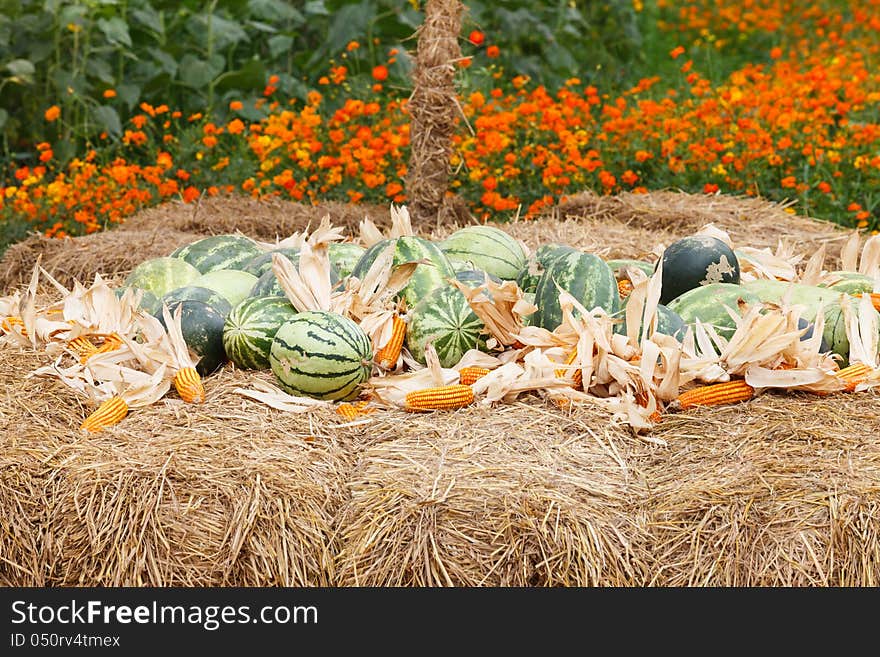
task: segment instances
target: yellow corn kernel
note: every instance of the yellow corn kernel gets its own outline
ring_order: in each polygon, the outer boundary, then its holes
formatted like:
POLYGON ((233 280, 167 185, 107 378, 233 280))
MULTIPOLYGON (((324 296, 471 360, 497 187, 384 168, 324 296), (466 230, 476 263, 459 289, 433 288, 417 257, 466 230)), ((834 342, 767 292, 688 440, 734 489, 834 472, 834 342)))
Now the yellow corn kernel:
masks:
POLYGON ((335 412, 346 420, 351 421, 355 420, 358 416, 372 414, 375 410, 375 408, 368 407, 369 401, 360 401, 355 403, 351 403, 345 402, 338 405, 335 412))
POLYGON ((679 409, 686 409, 698 406, 709 406, 727 404, 748 400, 754 396, 754 388, 746 383, 743 379, 737 379, 727 382, 702 386, 681 393, 677 398, 679 409))
POLYGON ((628 297, 632 291, 634 287, 632 283, 629 279, 620 279, 617 284, 619 295, 622 299, 628 297))
MULTIPOLYGON (((572 372, 569 367, 555 369, 555 374, 557 378, 565 378, 570 375, 573 383, 573 387, 580 390, 583 386, 582 370, 580 368, 576 369, 572 372)), ((578 354, 577 346, 575 347, 563 363, 567 366, 572 365, 577 358, 578 354)))
POLYGON ((104 401, 81 424, 80 429, 92 432, 98 432, 105 428, 116 424, 126 417, 129 409, 127 404, 122 398, 117 396, 104 401))
POLYGON ((20 317, 14 316, 9 316, 0 321, 0 328, 3 332, 12 333, 15 327, 20 327, 22 335, 27 336, 27 331, 25 330, 23 321, 20 317))
POLYGON ((203 403, 205 400, 205 390, 201 379, 194 367, 186 367, 180 369, 175 375, 173 381, 174 386, 182 400, 188 403, 203 403))
POLYGON ((469 385, 459 384, 454 385, 433 387, 407 393, 405 400, 405 410, 412 411, 445 410, 460 408, 474 402, 474 391, 469 385))
POLYGON ((393 322, 392 334, 389 340, 382 348, 378 350, 374 358, 374 362, 382 369, 391 369, 395 367, 402 348, 406 332, 407 324, 405 320, 398 315, 394 315, 392 322, 393 322))
POLYGON ((474 366, 463 367, 459 372, 459 383, 465 385, 470 385, 489 373, 491 370, 485 368, 474 366))
POLYGON ((97 347, 89 340, 87 336, 81 335, 67 342, 67 347, 75 353, 79 358, 81 364, 84 364, 89 357, 97 353, 97 347))
POLYGON ((856 363, 840 370, 835 373, 837 377, 843 379, 845 383, 845 391, 850 392, 854 391, 857 385, 866 381, 869 375, 873 372, 873 368, 864 363, 856 363))

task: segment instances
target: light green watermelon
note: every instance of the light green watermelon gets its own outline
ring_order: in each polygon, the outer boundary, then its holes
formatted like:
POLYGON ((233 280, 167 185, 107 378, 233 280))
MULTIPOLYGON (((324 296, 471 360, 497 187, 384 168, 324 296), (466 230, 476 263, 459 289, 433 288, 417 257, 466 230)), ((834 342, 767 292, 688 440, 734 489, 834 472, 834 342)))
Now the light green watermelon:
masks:
POLYGON ((124 280, 122 287, 135 287, 149 292, 159 299, 172 290, 190 284, 200 276, 200 272, 193 266, 186 262, 175 258, 167 257, 157 257, 143 262, 136 266, 124 280))
POLYGON ((274 337, 269 354, 270 367, 284 390, 291 394, 329 400, 348 400, 357 397, 363 383, 369 378, 372 368, 373 351, 369 337, 357 323, 341 315, 325 311, 307 311, 296 315, 281 326, 274 337))
POLYGON ((441 366, 452 367, 460 361, 465 352, 471 349, 480 349, 485 347, 484 324, 471 309, 463 293, 456 287, 447 285, 434 290, 411 309, 408 316, 406 344, 415 359, 425 365, 425 351, 428 344, 432 343, 438 355, 441 366))
POLYGON ((602 308, 608 315, 613 315, 619 310, 620 304, 617 282, 609 266, 600 258, 594 254, 577 251, 570 251, 562 254, 552 262, 540 277, 535 293, 535 305, 539 308, 529 319, 529 324, 553 331, 561 324, 563 318, 559 298, 559 287, 571 294, 589 311, 597 307, 602 308))
POLYGON ((557 243, 549 243, 539 246, 529 258, 517 276, 516 281, 522 291, 528 293, 534 293, 541 275, 557 259, 567 254, 580 252, 575 248, 557 243))
POLYGON ((219 269, 203 274, 190 283, 194 286, 203 287, 214 291, 228 300, 232 308, 250 295, 258 280, 253 274, 239 270, 227 270, 219 269))
MULTIPOLYGON (((840 280, 827 286, 827 288, 853 295, 865 293, 872 293, 876 284, 874 279, 867 275, 855 272, 841 271, 834 271, 829 276, 837 276, 840 280)), ((825 287, 821 284, 820 287, 825 287)))
POLYGON ((203 287, 188 285, 176 289, 169 292, 160 300, 167 305, 177 301, 190 300, 203 301, 217 310, 222 316, 226 317, 233 308, 227 299, 216 291, 203 287))
POLYGON ((274 337, 281 326, 296 315, 297 311, 286 297, 277 296, 273 297, 248 297, 233 308, 227 316, 223 331, 223 343, 228 359, 241 368, 248 369, 265 370, 270 368, 269 354, 274 337))
POLYGON ((171 256, 188 262, 198 269, 202 274, 217 270, 236 270, 241 268, 250 260, 264 251, 254 240, 242 235, 226 234, 206 237, 181 247, 172 252, 171 256))
POLYGON ((471 268, 483 270, 503 280, 515 280, 527 262, 527 253, 521 243, 501 229, 486 225, 473 225, 457 230, 440 243, 440 247, 451 260, 470 264, 471 268))
POLYGON ((665 305, 680 316, 684 323, 693 327, 698 319, 703 324, 711 325, 721 337, 729 338, 736 330, 736 322, 724 307, 730 307, 737 315, 741 316, 740 301, 750 305, 761 301, 758 295, 741 285, 730 283, 712 283, 691 288, 665 305))
POLYGON ((351 242, 331 242, 328 247, 328 253, 330 261, 341 279, 349 276, 357 263, 366 251, 365 247, 351 242))
POLYGON ((299 258, 299 250, 290 248, 283 248, 269 251, 263 252, 255 256, 242 265, 241 270, 252 274, 259 277, 267 271, 271 270, 273 261, 272 255, 277 252, 282 254, 288 258, 295 266, 298 266, 299 258))

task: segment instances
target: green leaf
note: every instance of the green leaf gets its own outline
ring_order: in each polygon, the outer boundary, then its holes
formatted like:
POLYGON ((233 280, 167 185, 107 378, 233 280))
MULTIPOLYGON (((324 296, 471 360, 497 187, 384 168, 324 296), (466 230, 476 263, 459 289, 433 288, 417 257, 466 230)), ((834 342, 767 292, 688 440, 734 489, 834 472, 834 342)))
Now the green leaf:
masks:
POLYGON ((375 12, 375 8, 372 2, 367 1, 359 4, 344 6, 336 12, 325 40, 321 47, 317 49, 309 60, 308 64, 310 68, 325 59, 331 54, 342 51, 349 41, 360 39, 367 31, 367 27, 375 12))
POLYGON ((106 60, 93 57, 86 62, 86 69, 88 74, 98 79, 108 85, 112 85, 115 79, 111 66, 106 60))
POLYGON ((214 51, 221 51, 240 42, 245 42, 249 40, 247 34, 241 26, 237 23, 214 14, 203 14, 194 17, 187 25, 187 29, 199 42, 203 50, 207 48, 207 41, 209 30, 212 35, 214 51))
POLYGON ((140 101, 141 95, 141 90, 139 86, 134 84, 121 84, 116 87, 117 96, 128 108, 130 110, 140 101))
POLYGON ((268 45, 272 58, 278 58, 284 53, 290 50, 293 46, 294 41, 293 38, 285 35, 276 35, 268 38, 268 45))
POLYGON ((311 0, 306 2, 304 8, 304 12, 306 16, 327 16, 331 15, 325 4, 324 0, 311 0))
POLYGON ((5 67, 12 75, 24 82, 32 82, 35 71, 34 63, 26 59, 16 59, 7 63, 5 67))
POLYGON ((8 112, 4 109, 0 107, 0 130, 1 132, 7 121, 9 116, 8 112))
POLYGON ((99 105, 92 110, 92 114, 94 121, 113 137, 119 137, 122 133, 122 128, 119 116, 114 108, 106 105, 99 105))
POLYGON ((180 81, 185 85, 197 89, 206 87, 223 71, 224 65, 224 58, 218 55, 214 55, 208 60, 204 60, 196 57, 190 54, 186 54, 181 60, 180 65, 180 81))
POLYGON ((110 42, 128 47, 132 47, 132 41, 129 32, 127 23, 122 19, 118 17, 113 17, 109 19, 98 19, 97 26, 110 42))
POLYGON ((258 89, 264 86, 266 78, 266 71, 263 62, 257 59, 252 59, 246 63, 238 70, 225 72, 217 78, 216 85, 217 90, 221 92, 228 90, 235 89, 247 90, 258 89))
POLYGON ((249 0, 248 5, 250 12, 255 18, 278 23, 282 23, 286 21, 290 21, 295 25, 300 25, 305 21, 305 17, 298 11, 287 3, 276 0, 249 0))
POLYGON ((178 66, 177 60, 167 53, 157 48, 148 48, 147 51, 156 61, 161 66, 162 70, 166 71, 169 75, 174 76, 177 74, 178 66))
POLYGON ((130 12, 130 15, 134 24, 137 24, 150 30, 160 37, 164 35, 165 32, 161 16, 153 7, 147 5, 142 9, 135 9, 130 12))

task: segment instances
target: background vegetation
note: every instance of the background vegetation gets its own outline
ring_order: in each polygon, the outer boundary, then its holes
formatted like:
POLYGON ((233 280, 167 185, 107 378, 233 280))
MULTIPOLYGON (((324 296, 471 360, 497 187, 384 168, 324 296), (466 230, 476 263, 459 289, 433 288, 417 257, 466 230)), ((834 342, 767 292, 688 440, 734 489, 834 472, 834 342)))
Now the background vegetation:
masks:
MULTIPOLYGON (((191 202, 203 194, 233 192, 311 200, 402 201, 408 143, 406 108, 415 32, 423 17, 419 0, 250 0, 166 2, 162 0, 0 0, 0 249, 34 229, 58 236, 101 230, 149 204, 176 197, 191 202)), ((796 198, 799 212, 870 230, 880 227, 880 75, 880 0, 802 4, 783 0, 583 1, 468 1, 458 78, 464 117, 456 149, 454 188, 482 218, 535 214, 564 195, 587 188, 609 193, 674 187, 693 192, 757 194, 774 200, 796 198)))

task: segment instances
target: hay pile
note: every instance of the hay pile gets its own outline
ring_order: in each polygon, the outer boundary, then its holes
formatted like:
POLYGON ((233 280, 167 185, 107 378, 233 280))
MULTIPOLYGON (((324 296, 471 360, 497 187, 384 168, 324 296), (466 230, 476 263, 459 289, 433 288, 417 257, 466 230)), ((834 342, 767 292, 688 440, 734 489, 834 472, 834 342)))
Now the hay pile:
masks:
MULTIPOLYGON (((636 437, 600 409, 587 407, 565 412, 531 397, 515 404, 420 415, 388 410, 349 424, 333 413, 288 416, 232 392, 265 375, 225 369, 205 381, 209 401, 197 407, 170 398, 132 413, 119 426, 91 436, 76 429, 87 412, 80 399, 57 381, 23 377, 44 362, 40 355, 0 350, 0 585, 237 585, 352 586, 357 585, 880 586, 880 391, 817 396, 767 392, 747 403, 667 415, 650 436, 636 437)), ((826 242, 831 263, 846 233, 761 201, 665 192, 647 195, 575 196, 545 219, 505 226, 532 246, 548 240, 564 241, 612 257, 638 257, 659 242, 668 243, 712 221, 738 242, 771 247, 785 233, 807 250, 826 242)), ((40 248, 48 271, 89 274, 111 262, 119 275, 145 258, 169 253, 175 238, 234 230, 265 238, 303 228, 333 208, 335 223, 356 226, 366 209, 276 203, 264 205, 248 199, 210 199, 194 217, 192 206, 172 204, 146 212, 114 232, 50 244, 34 238, 12 249, 0 262, 2 294, 28 275, 40 248)), ((387 210, 366 210, 382 226, 387 210)), ((436 237, 456 228, 441 226, 436 237)))

